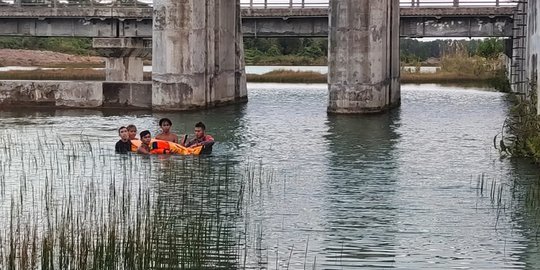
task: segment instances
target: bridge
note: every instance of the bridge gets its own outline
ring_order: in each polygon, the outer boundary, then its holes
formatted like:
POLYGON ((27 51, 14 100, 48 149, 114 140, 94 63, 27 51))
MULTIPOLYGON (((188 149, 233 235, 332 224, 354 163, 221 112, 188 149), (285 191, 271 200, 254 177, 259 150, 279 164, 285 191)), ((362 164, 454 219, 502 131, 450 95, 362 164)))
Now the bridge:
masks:
MULTIPOLYGON (((243 36, 264 37, 329 37, 329 100, 328 111, 334 113, 366 113, 384 111, 400 104, 399 64, 399 37, 508 37, 512 46, 511 78, 515 85, 526 85, 527 49, 527 25, 531 23, 527 17, 527 8, 537 8, 525 0, 329 0, 215 0, 211 1, 189 0, 154 0, 151 4, 138 1, 101 0, 99 4, 92 0, 36 0, 32 4, 24 4, 21 0, 5 1, 0 6, 0 36, 63 36, 94 37, 94 46, 106 56, 107 81, 128 82, 119 90, 103 86, 102 93, 94 87, 89 91, 120 104, 134 105, 134 90, 149 96, 143 99, 150 108, 160 110, 179 110, 203 108, 247 100, 242 41, 243 36), (153 69, 151 89, 145 88, 141 92, 134 85, 142 86, 142 59, 152 51, 153 69)), ((36 93, 32 97, 45 95, 36 93)))
MULTIPOLYGON (((152 38, 152 25, 153 7, 118 4, 98 5, 91 2, 74 5, 53 1, 46 4, 16 4, 0 6, 0 35, 9 36, 56 36, 79 37, 111 37, 152 38)), ((400 33, 402 37, 512 37, 514 8, 508 0, 493 0, 492 5, 484 0, 473 5, 469 2, 465 5, 459 5, 459 1, 452 1, 452 5, 446 7, 442 1, 421 2, 414 0, 409 4, 402 1, 400 12, 400 33)), ((251 37, 325 37, 329 36, 328 3, 310 3, 288 0, 288 3, 282 2, 258 3, 253 1, 242 5, 242 31, 244 36, 251 37)))

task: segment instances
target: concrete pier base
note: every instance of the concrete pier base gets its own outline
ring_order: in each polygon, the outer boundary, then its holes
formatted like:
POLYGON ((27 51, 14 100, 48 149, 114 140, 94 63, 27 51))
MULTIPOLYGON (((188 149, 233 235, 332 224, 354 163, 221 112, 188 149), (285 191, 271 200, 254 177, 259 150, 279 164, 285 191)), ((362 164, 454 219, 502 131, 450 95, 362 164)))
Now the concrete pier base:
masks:
POLYGON ((93 38, 93 46, 102 56, 107 57, 106 62, 106 81, 143 81, 143 58, 150 56, 152 52, 150 42, 139 38, 93 38))
POLYGON ((400 104, 400 98, 399 33, 399 0, 330 0, 329 67, 329 99, 328 112, 349 114, 360 113, 374 113, 384 111, 400 104))
POLYGON ((153 86, 152 97, 153 109, 160 110, 184 110, 208 107, 247 100, 246 80, 244 66, 239 0, 209 0, 205 1, 195 0, 154 0, 153 51, 153 86))

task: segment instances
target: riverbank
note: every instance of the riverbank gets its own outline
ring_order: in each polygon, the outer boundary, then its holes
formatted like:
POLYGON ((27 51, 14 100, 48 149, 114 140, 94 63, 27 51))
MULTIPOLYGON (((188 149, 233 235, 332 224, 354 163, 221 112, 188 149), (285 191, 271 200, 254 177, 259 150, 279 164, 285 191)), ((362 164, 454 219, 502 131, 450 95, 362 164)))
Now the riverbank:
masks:
MULTIPOLYGON (((9 70, 0 72, 0 80, 70 80, 77 81, 81 80, 98 81, 105 81, 105 71, 97 68, 104 68, 104 58, 95 56, 80 56, 48 51, 43 51, 8 49, 0 49, 0 66, 33 67, 39 67, 43 69, 31 70, 9 70)), ((419 66, 415 69, 404 67, 401 73, 401 83, 437 83, 441 84, 458 83, 470 83, 488 85, 501 91, 508 91, 508 85, 502 64, 502 59, 489 59, 478 57, 469 57, 460 54, 456 54, 443 57, 440 67, 433 67, 433 71, 423 72, 419 66)), ((247 76, 248 82, 295 83, 327 83, 327 69, 309 69, 291 70, 287 67, 281 67, 277 70, 270 69, 259 71, 252 71, 247 76)), ((281 64, 285 66, 296 63, 287 61, 276 56, 271 64, 281 64)), ((145 81, 151 80, 151 72, 144 72, 145 81)), ((147 60, 145 65, 152 65, 147 60)), ((296 69, 292 65, 290 69, 296 69)))
MULTIPOLYGON (((26 70, 16 70, 0 72, 0 80, 53 80, 86 81, 105 81, 105 71, 101 69, 81 68, 67 68, 65 69, 48 69, 26 70)), ((416 84, 429 83, 448 84, 453 83, 483 85, 491 86, 502 91, 505 83, 504 74, 493 74, 481 76, 477 76, 472 74, 463 74, 448 72, 426 73, 417 73, 401 72, 401 83, 412 83, 416 84)), ((247 74, 247 82, 270 83, 327 83, 327 74, 323 74, 311 71, 301 71, 277 70, 262 74, 247 74)), ((144 72, 144 81, 151 81, 151 72, 144 72)))
MULTIPOLYGON (((515 105, 511 108, 510 113, 505 122, 501 133, 494 138, 495 146, 502 154, 517 158, 528 158, 533 160, 536 164, 540 164, 540 118, 537 107, 537 94, 531 90, 527 97, 513 95, 515 105)), ((535 89, 536 83, 531 83, 531 89, 535 89)))

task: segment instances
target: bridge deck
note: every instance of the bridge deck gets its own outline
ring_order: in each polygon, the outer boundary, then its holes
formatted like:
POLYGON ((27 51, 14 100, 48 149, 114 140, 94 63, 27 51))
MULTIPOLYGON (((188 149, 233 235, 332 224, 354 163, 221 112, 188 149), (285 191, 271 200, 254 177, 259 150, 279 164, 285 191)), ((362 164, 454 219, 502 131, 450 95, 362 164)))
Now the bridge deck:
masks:
MULTIPOLYGON (((36 6, 15 7, 13 6, 0 6, 0 18, 106 18, 116 18, 120 19, 124 18, 137 19, 151 19, 153 12, 152 8, 146 7, 78 7, 70 7, 56 8, 36 6)), ((401 16, 408 17, 425 17, 480 16, 512 16, 514 12, 514 7, 414 7, 400 8, 401 16)), ((266 9, 242 9, 242 17, 328 17, 328 8, 304 8, 294 9, 272 8, 266 9)))
MULTIPOLYGON (((0 36, 69 36, 92 37, 127 37, 148 38, 152 37, 152 25, 153 9, 149 7, 67 7, 57 8, 38 6, 0 6, 0 22, 3 26, 0 30, 0 36)), ((512 37, 512 21, 514 8, 510 7, 402 7, 400 11, 401 15, 401 33, 403 37, 512 37)), ((291 37, 295 36, 314 37, 326 37, 328 33, 328 8, 298 8, 294 9, 280 8, 269 8, 265 9, 242 9, 243 27, 244 36, 269 37, 291 37)))

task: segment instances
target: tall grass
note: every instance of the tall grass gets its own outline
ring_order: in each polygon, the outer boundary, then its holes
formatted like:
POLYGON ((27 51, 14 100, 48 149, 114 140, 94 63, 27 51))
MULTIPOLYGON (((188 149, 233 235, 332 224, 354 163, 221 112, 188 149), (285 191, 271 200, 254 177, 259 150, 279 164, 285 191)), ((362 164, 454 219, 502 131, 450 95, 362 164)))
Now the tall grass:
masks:
POLYGON ((536 82, 533 80, 530 85, 530 89, 528 96, 514 96, 515 104, 510 110, 510 114, 505 121, 500 132, 494 139, 494 147, 498 149, 502 154, 514 157, 524 157, 533 159, 536 163, 540 163, 540 116, 538 115, 537 106, 538 99, 536 89, 536 82))
MULTIPOLYGON (((264 169, 262 163, 240 162, 212 158, 159 156, 117 155, 112 152, 112 148, 88 137, 65 139, 51 131, 23 136, 14 131, 0 131, 0 259, 0 269, 233 269, 258 267, 271 264, 260 223, 250 218, 270 196, 272 185, 280 185, 273 171, 264 169)), ((293 260, 290 250, 287 265, 293 260)))
POLYGON ((215 167, 204 159, 190 158, 147 159, 136 156, 119 156, 106 149, 98 142, 82 138, 76 141, 59 139, 50 141, 44 140, 46 133, 31 137, 34 143, 8 132, 4 132, 0 138, 0 166, 2 173, 0 200, 0 269, 124 269, 185 268, 192 269, 211 268, 228 269, 240 267, 237 224, 243 206, 241 197, 250 185, 241 181, 248 180, 229 163, 215 167))
MULTIPOLYGON (((41 69, 30 71, 14 71, 0 72, 0 80, 66 80, 75 81, 79 80, 92 81, 104 81, 106 78, 104 70, 86 69, 74 68, 70 68, 55 70, 45 70, 41 69)), ((151 73, 147 72, 144 75, 144 80, 147 81, 151 80, 151 73)))

